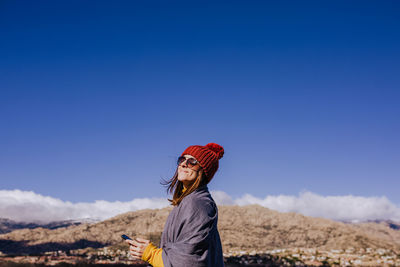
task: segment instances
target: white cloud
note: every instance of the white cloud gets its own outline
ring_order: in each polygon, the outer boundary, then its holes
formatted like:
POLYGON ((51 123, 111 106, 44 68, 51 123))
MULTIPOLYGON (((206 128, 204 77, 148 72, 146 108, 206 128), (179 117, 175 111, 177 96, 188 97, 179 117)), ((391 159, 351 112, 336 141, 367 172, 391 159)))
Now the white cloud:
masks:
MULTIPOLYGON (((297 212, 308 216, 321 217, 337 220, 355 221, 378 220, 389 220, 400 221, 400 208, 392 203, 385 197, 364 197, 348 195, 349 196, 323 196, 310 192, 302 192, 298 196, 280 195, 273 196, 269 195, 264 198, 259 198, 246 194, 239 198, 234 199, 224 192, 220 191, 212 191, 212 195, 218 205, 241 205, 258 204, 265 207, 282 212, 297 212)), ((71 220, 88 219, 103 220, 125 212, 149 208, 162 208, 169 205, 168 201, 164 198, 139 198, 124 202, 117 201, 113 202, 101 200, 88 203, 74 203, 35 193, 31 191, 9 190, 0 190, 0 218, 7 218, 18 221, 32 222, 39 221, 46 222, 64 220, 71 220)))
POLYGON ((37 194, 31 191, 9 190, 0 190, 0 218, 8 218, 16 221, 35 222, 45 222, 65 220, 77 220, 86 219, 103 220, 125 212, 149 208, 162 208, 169 205, 167 200, 163 198, 139 198, 126 202, 122 202, 118 201, 112 202, 101 200, 89 203, 75 203, 37 194))
POLYGON ((211 192, 213 200, 219 205, 236 205, 235 201, 226 193, 222 191, 213 191, 211 192))
MULTIPOLYGON (((247 193, 242 197, 234 200, 235 204, 240 206, 252 204, 258 204, 265 207, 282 212, 296 212, 307 216, 320 217, 337 220, 346 221, 388 220, 400 221, 400 208, 391 202, 385 197, 364 197, 348 195, 346 196, 323 196, 310 192, 303 192, 296 196, 281 195, 273 196, 267 196, 264 198, 257 198, 247 193)), ((214 199, 219 205, 231 205, 231 200, 219 192, 214 199)))

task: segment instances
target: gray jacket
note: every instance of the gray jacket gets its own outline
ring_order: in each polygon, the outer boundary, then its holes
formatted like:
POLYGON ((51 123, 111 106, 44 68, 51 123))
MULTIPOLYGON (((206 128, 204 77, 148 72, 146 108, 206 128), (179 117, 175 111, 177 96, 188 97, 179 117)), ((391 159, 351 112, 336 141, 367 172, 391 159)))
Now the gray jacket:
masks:
POLYGON ((162 255, 163 262, 165 267, 206 267, 224 267, 222 248, 221 242, 217 227, 218 215, 217 207, 208 190, 208 186, 202 186, 184 198, 179 205, 174 207, 167 219, 161 239, 162 255))

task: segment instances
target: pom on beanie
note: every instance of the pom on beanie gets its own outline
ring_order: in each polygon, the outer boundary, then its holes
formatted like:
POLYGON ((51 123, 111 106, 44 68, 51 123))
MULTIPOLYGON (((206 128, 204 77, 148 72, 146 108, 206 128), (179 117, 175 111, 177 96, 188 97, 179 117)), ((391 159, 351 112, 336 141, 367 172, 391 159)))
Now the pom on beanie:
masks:
POLYGON ((207 147, 211 150, 215 152, 219 160, 220 159, 222 158, 224 154, 224 150, 223 147, 215 143, 210 143, 205 146, 207 147))
POLYGON ((213 177, 219 166, 219 159, 223 158, 224 152, 223 147, 218 144, 214 143, 210 143, 205 146, 196 145, 190 146, 181 154, 183 155, 190 155, 194 157, 198 160, 200 165, 203 169, 206 176, 208 180, 207 183, 210 182, 213 177))

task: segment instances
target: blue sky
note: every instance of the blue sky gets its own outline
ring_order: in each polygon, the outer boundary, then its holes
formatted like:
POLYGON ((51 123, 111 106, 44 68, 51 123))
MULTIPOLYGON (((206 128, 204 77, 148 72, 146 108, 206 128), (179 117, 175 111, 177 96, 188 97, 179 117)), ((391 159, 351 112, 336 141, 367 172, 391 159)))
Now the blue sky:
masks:
POLYGON ((134 198, 165 197, 165 190, 159 183, 161 178, 167 179, 173 174, 177 157, 188 145, 215 142, 225 147, 225 155, 220 164, 220 170, 210 185, 211 189, 225 192, 234 198, 247 194, 262 198, 268 195, 296 195, 306 190, 325 196, 353 195, 366 197, 385 196, 396 205, 400 205, 400 119, 400 5, 398 1, 205 1, 199 2, 113 1, 1 1, 0 9, 0 190, 20 189, 73 202, 101 200, 114 201, 127 201, 134 198))

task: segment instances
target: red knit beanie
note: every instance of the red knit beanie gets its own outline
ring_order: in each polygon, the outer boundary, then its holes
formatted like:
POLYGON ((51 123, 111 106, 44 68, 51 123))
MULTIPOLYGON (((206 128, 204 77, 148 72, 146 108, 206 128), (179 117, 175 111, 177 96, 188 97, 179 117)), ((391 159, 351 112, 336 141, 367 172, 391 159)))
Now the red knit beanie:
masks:
POLYGON ((190 146, 181 154, 183 155, 190 155, 194 157, 199 161, 200 165, 203 169, 206 176, 208 180, 207 183, 212 179, 219 166, 219 159, 223 158, 224 152, 223 147, 215 143, 210 143, 205 146, 196 145, 190 146))

